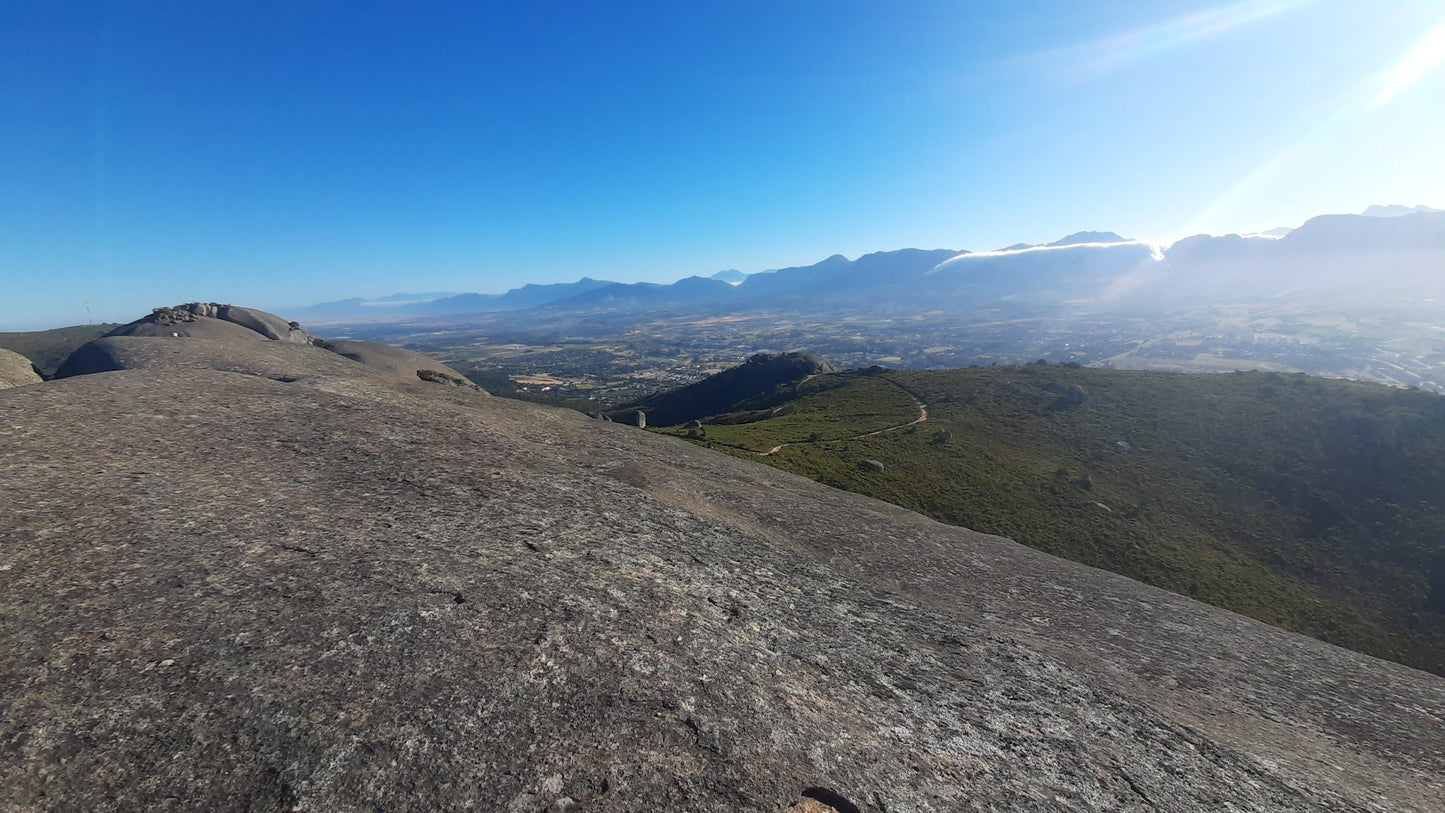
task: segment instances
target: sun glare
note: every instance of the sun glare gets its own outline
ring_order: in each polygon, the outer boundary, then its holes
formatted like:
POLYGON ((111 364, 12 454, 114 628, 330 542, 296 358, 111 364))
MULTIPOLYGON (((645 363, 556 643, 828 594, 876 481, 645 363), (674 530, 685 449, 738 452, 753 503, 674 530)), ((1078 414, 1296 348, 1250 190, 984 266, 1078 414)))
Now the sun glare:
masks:
POLYGON ((1314 0, 1239 0, 1092 41, 1050 52, 1047 56, 1070 63, 1073 71, 1086 75, 1100 75, 1133 65, 1150 57, 1204 40, 1226 34, 1240 28, 1304 6, 1314 0))
POLYGON ((1381 88, 1372 100, 1371 105, 1377 107, 1387 103, 1401 93, 1409 89, 1445 61, 1445 24, 1428 33, 1404 58, 1384 74, 1381 88))

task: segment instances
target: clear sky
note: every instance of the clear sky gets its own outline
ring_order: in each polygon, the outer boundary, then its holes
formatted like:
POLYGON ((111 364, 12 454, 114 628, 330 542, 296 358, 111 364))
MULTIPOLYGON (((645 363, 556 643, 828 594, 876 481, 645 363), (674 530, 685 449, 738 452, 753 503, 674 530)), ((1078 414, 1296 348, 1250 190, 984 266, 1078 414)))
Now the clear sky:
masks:
POLYGON ((899 247, 989 249, 1097 228, 1159 242, 1198 232, 1253 231, 1380 203, 1445 205, 1445 4, 1438 0, 1308 0, 1041 2, 674 2, 160 2, 11 2, 0 20, 0 330, 85 322, 87 299, 95 319, 131 320, 157 305, 200 299, 274 307, 411 290, 499 291, 518 284, 591 277, 662 281, 734 267, 748 272, 899 247))

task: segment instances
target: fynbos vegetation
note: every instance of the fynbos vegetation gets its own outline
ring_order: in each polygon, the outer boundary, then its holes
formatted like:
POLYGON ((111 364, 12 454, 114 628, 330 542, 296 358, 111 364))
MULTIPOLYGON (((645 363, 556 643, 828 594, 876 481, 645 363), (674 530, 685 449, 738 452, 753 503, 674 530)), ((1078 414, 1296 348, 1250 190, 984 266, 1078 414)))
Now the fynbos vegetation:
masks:
POLYGON ((1270 373, 1199 375, 1117 371, 1033 364, 1019 367, 826 375, 810 380, 768 415, 724 415, 704 420, 692 440, 920 511, 939 520, 1009 537, 1048 552, 1120 573, 1337 644, 1438 672, 1445 671, 1445 617, 1442 612, 1445 464, 1445 396, 1367 384, 1270 373), (926 405, 927 422, 909 426, 919 415, 918 401, 926 405), (883 472, 859 463, 881 461, 883 472))

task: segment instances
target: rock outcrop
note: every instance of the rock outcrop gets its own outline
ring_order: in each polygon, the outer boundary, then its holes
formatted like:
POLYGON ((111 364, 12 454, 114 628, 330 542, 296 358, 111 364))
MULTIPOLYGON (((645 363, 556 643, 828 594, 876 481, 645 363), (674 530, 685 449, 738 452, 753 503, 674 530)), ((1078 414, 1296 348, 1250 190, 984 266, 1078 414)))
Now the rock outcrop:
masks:
POLYGON ((55 374, 58 379, 105 372, 146 369, 207 369, 235 372, 286 381, 318 376, 353 377, 365 375, 367 371, 363 365, 317 346, 277 341, 224 338, 184 338, 125 335, 104 337, 88 343, 74 352, 55 374))
MULTIPOLYGON (((10 809, 369 809, 798 811, 1111 810, 1171 811, 1440 810, 1445 799, 1445 679, 1290 633, 1160 590, 758 465, 568 411, 392 378, 318 375, 288 382, 251 374, 160 364, 0 391, 0 491, 6 499, 0 538, 0 791, 10 809)), ((164 339, 116 337, 115 348, 164 339)))
POLYGON ((6 388, 41 382, 42 378, 29 359, 17 353, 0 348, 0 388, 6 388))
POLYGON ((1049 409, 1057 411, 1077 408, 1085 404, 1088 400, 1088 393, 1081 385, 1071 384, 1061 390, 1059 397, 1049 405, 1049 409))
POLYGON ((313 344, 316 338, 303 330, 298 323, 287 321, 276 315, 254 309, 219 303, 188 303, 179 306, 158 308, 149 315, 112 331, 109 336, 143 336, 166 337, 261 339, 301 344, 313 344))
POLYGON ((262 311, 217 303, 190 303, 182 306, 155 309, 149 316, 123 326, 76 349, 56 371, 56 378, 133 369, 207 369, 236 372, 285 381, 316 377, 360 377, 408 382, 420 381, 481 392, 480 388, 455 370, 420 353, 393 346, 361 341, 324 341, 302 330, 299 324, 262 311))

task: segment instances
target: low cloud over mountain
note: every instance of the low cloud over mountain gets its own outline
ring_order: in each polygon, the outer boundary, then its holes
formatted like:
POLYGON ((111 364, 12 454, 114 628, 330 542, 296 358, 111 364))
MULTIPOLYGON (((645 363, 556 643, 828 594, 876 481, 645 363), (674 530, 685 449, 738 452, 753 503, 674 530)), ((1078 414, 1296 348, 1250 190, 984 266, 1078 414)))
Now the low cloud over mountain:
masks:
POLYGON ((852 260, 836 254, 814 264, 747 274, 730 270, 707 277, 690 277, 671 284, 613 282, 584 277, 573 283, 529 285, 500 294, 461 294, 420 301, 398 295, 382 300, 346 300, 290 311, 311 321, 352 322, 488 313, 545 307, 553 311, 734 310, 856 308, 970 308, 1010 302, 1036 306, 1093 304, 1154 308, 1211 301, 1257 300, 1276 296, 1343 297, 1397 301, 1445 296, 1445 283, 1437 273, 1445 264, 1445 212, 1424 207, 1374 206, 1361 215, 1323 215, 1298 227, 1244 235, 1195 235, 1165 247, 1103 231, 1082 231, 1043 245, 1018 244, 994 251, 904 249, 871 253, 852 260))

